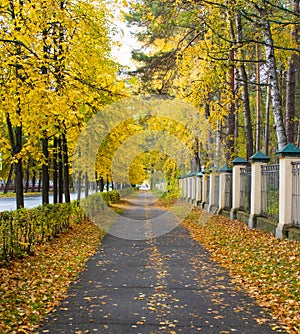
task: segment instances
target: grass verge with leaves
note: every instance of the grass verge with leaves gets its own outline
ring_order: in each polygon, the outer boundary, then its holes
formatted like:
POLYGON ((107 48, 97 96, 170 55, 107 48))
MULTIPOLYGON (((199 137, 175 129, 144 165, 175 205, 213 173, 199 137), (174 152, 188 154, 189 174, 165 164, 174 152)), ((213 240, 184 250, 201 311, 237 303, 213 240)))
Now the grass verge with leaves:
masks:
POLYGON ((85 263, 90 256, 95 253, 97 246, 104 235, 103 231, 90 222, 85 220, 81 223, 75 224, 66 232, 58 237, 44 244, 35 245, 34 250, 34 255, 12 261, 12 262, 0 268, 0 333, 28 333, 34 330, 39 324, 42 318, 56 307, 61 299, 65 296, 69 285, 84 268, 85 263))
POLYGON ((273 317, 281 323, 288 333, 295 334, 300 332, 300 244, 294 241, 276 239, 272 234, 253 229, 249 229, 246 225, 238 221, 230 221, 228 218, 220 216, 214 216, 204 224, 201 223, 201 209, 195 208, 183 224, 190 232, 192 237, 210 251, 213 259, 229 270, 229 272, 235 283, 241 286, 247 291, 249 295, 255 298, 260 306, 269 309, 272 313, 273 317))

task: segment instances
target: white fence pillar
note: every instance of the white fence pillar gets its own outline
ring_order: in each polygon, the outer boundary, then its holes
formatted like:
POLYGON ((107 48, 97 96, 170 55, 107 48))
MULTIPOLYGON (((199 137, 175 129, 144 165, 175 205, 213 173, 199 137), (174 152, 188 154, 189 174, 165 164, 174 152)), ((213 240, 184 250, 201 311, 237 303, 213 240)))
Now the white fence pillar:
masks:
POLYGON ((280 151, 276 153, 279 158, 279 219, 279 223, 276 229, 276 237, 282 239, 284 236, 284 228, 292 224, 292 162, 300 162, 300 149, 296 147, 292 144, 289 144, 280 151))
POLYGON ((240 188, 241 184, 240 179, 241 168, 244 168, 248 163, 247 161, 240 157, 238 157, 232 161, 233 168, 232 173, 232 207, 230 213, 230 219, 232 220, 237 218, 236 214, 238 210, 240 207, 240 188))
POLYGON ((261 166, 265 164, 270 161, 269 157, 263 153, 259 151, 248 159, 251 163, 251 189, 250 214, 248 222, 248 227, 252 228, 256 227, 256 216, 261 214, 261 178, 262 180, 261 166))

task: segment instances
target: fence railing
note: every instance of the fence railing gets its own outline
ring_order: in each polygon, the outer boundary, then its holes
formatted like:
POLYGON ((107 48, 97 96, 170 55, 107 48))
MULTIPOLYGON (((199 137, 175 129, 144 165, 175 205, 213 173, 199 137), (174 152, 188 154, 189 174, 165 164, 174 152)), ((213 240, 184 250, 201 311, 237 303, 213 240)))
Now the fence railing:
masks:
POLYGON ((218 207, 219 203, 219 179, 220 179, 219 175, 216 175, 215 178, 214 197, 214 201, 213 205, 218 207))
POLYGON ((207 175, 206 184, 206 199, 207 203, 209 202, 210 186, 210 175, 207 175))
POLYGON ((225 203, 224 208, 228 210, 230 210, 232 207, 232 174, 226 174, 225 179, 225 203))
POLYGON ((292 222, 293 226, 300 227, 300 162, 296 162, 292 163, 292 222))
POLYGON ((240 208, 241 210, 249 213, 250 211, 251 190, 251 167, 240 168, 240 208))
POLYGON ((278 220, 279 214, 279 205, 278 207, 279 199, 279 164, 270 164, 261 166, 262 179, 261 190, 261 214, 266 217, 273 219, 278 220))
MULTIPOLYGON (((292 144, 288 144, 282 150, 277 152, 279 164, 268 164, 270 158, 260 151, 249 158, 249 162, 239 157, 232 161, 232 169, 225 165, 211 174, 192 175, 196 188, 193 192, 192 197, 184 196, 188 201, 202 205, 203 208, 212 211, 217 205, 217 212, 229 211, 230 219, 241 219, 248 222, 249 228, 261 228, 272 232, 279 238, 289 237, 299 239, 300 242, 300 147, 299 149, 292 144), (295 227, 299 230, 291 229, 291 225, 295 227)), ((180 179, 181 189, 185 189, 191 175, 188 174, 180 179)))

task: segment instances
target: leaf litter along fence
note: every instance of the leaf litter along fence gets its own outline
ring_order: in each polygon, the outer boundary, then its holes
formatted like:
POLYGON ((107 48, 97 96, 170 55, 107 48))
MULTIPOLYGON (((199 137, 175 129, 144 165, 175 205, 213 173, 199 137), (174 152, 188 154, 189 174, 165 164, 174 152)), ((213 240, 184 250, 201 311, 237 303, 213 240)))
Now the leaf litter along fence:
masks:
POLYGON ((251 191, 251 167, 245 167, 240 169, 240 209, 243 211, 250 213, 250 209, 251 191))
POLYGON ((279 218, 279 205, 278 207, 279 199, 279 164, 271 164, 267 165, 263 165, 261 168, 262 177, 261 198, 261 214, 266 217, 271 219, 278 220, 279 218))
POLYGON ((292 163, 292 222, 293 226, 298 227, 299 229, 300 225, 300 162, 296 162, 292 163))

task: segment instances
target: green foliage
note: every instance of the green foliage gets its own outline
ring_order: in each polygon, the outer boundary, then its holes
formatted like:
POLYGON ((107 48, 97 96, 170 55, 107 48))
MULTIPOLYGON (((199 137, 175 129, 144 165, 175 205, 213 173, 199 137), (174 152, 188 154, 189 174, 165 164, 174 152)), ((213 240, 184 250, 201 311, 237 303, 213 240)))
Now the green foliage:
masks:
POLYGON ((21 257, 32 254, 34 245, 54 238, 71 227, 74 224, 81 222, 84 218, 82 210, 75 201, 69 204, 66 203, 40 206, 32 209, 21 209, 14 211, 5 211, 0 213, 0 259, 7 261, 15 257, 21 257))

